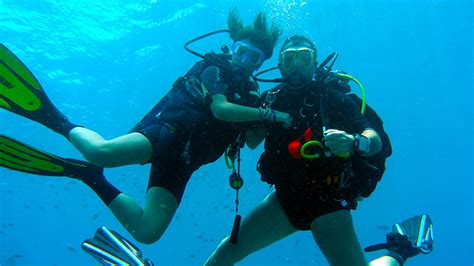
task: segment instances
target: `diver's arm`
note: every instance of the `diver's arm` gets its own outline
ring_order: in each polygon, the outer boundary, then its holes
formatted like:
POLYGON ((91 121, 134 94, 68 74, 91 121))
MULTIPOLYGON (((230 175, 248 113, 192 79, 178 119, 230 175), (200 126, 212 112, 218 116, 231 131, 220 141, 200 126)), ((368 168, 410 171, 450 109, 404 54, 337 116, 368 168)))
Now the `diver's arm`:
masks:
POLYGON ((215 118, 222 121, 231 122, 239 122, 258 121, 260 118, 259 113, 259 109, 255 108, 252 108, 240 105, 235 104, 228 102, 226 97, 221 94, 213 94, 212 97, 212 102, 210 106, 211 111, 215 118))
POLYGON ((266 131, 263 127, 261 128, 257 128, 247 129, 245 132, 246 140, 246 144, 249 148, 253 150, 253 149, 257 148, 264 139, 266 135, 266 131))
MULTIPOLYGON (((215 118, 222 121, 229 122, 239 122, 260 121, 264 118, 261 113, 261 109, 248 107, 228 102, 226 96, 221 94, 212 94, 212 102, 210 106, 211 111, 215 118)), ((283 123, 289 126, 291 123, 291 117, 286 113, 281 112, 277 111, 273 111, 275 116, 268 117, 270 122, 278 122, 283 123)))
POLYGON ((369 129, 365 129, 361 134, 363 136, 369 139, 370 143, 369 149, 368 153, 361 155, 367 157, 375 154, 379 152, 382 148, 382 143, 380 138, 376 131, 372 129, 368 128, 369 129))
MULTIPOLYGON (((324 139, 325 145, 329 148, 332 153, 337 154, 343 154, 350 153, 354 152, 356 137, 344 131, 335 129, 329 129, 324 132, 324 139)), ((376 132, 376 131, 370 128, 366 128, 361 134, 363 136, 369 139, 370 143, 369 147, 368 152, 359 155, 366 157, 373 155, 379 152, 382 146, 380 138, 376 132)))
POLYGON ((382 146, 381 140, 376 131, 372 127, 367 118, 361 113, 360 108, 350 96, 334 91, 328 96, 332 107, 329 113, 330 117, 334 115, 333 119, 342 121, 341 127, 351 132, 351 134, 335 129, 330 129, 325 132, 325 141, 329 141, 330 146, 335 146, 330 148, 334 148, 338 153, 334 154, 350 153, 355 152, 362 156, 367 157, 376 154, 381 150, 382 146), (358 151, 354 151, 356 144, 358 134, 368 139, 369 143, 368 150, 366 141, 362 139, 358 140, 362 149, 358 151))

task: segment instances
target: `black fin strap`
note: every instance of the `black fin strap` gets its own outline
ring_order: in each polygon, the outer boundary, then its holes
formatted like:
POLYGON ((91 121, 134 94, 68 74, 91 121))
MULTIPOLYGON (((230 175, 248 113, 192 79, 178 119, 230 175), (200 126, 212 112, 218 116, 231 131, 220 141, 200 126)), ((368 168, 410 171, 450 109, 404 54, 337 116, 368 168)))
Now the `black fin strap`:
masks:
POLYGON ((385 255, 388 256, 389 256, 395 259, 400 265, 401 266, 403 266, 405 261, 405 260, 400 254, 393 250, 391 250, 385 255))

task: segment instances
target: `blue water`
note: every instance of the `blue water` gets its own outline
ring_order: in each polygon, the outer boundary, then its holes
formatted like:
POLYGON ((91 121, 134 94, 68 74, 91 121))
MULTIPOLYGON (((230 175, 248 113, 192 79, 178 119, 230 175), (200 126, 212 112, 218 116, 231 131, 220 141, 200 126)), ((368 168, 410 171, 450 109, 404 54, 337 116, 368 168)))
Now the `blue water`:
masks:
MULTIPOLYGON (((430 213, 435 225, 435 249, 432 254, 411 259, 406 265, 473 265, 473 135, 473 5, 471 0, 381 0, 359 1, 340 0, 300 1, 228 1, 94 0, 0 0, 0 41, 17 54, 38 77, 53 102, 75 122, 97 131, 108 139, 127 132, 137 121, 197 59, 182 49, 184 42, 203 33, 225 27, 228 9, 236 5, 247 24, 262 9, 285 28, 285 36, 295 33, 308 35, 316 41, 321 59, 336 50, 340 55, 335 67, 356 76, 367 89, 369 102, 383 118, 393 144, 394 154, 389 160, 385 176, 372 196, 362 202, 353 214, 358 235, 363 246, 383 241, 390 224, 420 213, 430 213)), ((0 169, 0 265, 94 265, 94 260, 80 249, 80 243, 103 224, 129 236, 90 189, 80 182, 64 178, 40 177, 0 169)), ((195 172, 187 188, 185 196, 172 224, 158 243, 140 248, 158 265, 200 265, 223 237, 230 232, 233 220, 234 193, 228 186, 228 172, 222 159, 195 172)), ((308 232, 300 232, 249 257, 239 265, 328 265, 308 232)), ((61 156, 82 158, 65 139, 39 125, 0 110, 0 132, 61 156)), ((243 173, 246 183, 241 195, 241 213, 245 215, 271 191, 259 178, 254 169, 261 147, 255 151, 244 150, 243 155, 243 173)), ((106 171, 107 177, 121 189, 143 203, 148 177, 148 166, 130 166, 106 171)), ((231 43, 226 35, 207 39, 194 47, 200 51, 217 50, 222 43, 231 43)), ((263 65, 267 68, 276 64, 275 56, 263 65)), ((382 253, 367 254, 369 260, 382 253)))

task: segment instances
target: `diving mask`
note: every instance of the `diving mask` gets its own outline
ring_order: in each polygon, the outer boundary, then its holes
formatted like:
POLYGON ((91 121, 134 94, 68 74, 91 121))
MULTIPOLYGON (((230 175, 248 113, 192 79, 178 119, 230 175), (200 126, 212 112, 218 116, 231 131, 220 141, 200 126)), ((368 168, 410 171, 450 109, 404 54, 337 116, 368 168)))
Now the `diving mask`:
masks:
POLYGON ((251 43, 247 41, 241 40, 243 41, 239 41, 235 42, 232 48, 232 55, 236 57, 236 59, 245 64, 250 64, 257 67, 261 66, 265 60, 265 54, 258 48, 251 43))
POLYGON ((296 60, 299 60, 300 64, 306 69, 312 67, 315 61, 316 57, 316 51, 312 49, 305 47, 300 48, 289 48, 285 50, 280 53, 279 63, 281 68, 287 70, 291 68, 295 63, 296 60))

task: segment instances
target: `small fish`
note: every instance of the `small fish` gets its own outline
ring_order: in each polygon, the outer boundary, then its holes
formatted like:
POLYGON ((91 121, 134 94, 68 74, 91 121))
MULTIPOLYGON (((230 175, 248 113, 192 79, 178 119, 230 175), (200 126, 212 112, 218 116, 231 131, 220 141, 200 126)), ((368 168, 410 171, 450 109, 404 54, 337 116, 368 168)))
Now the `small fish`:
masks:
POLYGON ((18 259, 18 258, 22 258, 25 256, 21 254, 16 254, 12 256, 11 257, 11 258, 18 259))
POLYGON ((67 249, 71 252, 76 252, 77 251, 73 246, 69 244, 68 246, 67 244, 67 249))
POLYGON ((377 228, 379 230, 384 231, 388 231, 389 229, 389 227, 385 225, 377 225, 376 229, 377 228))
POLYGON ((98 213, 97 213, 92 216, 92 220, 95 220, 99 217, 100 213, 99 211, 98 213))

